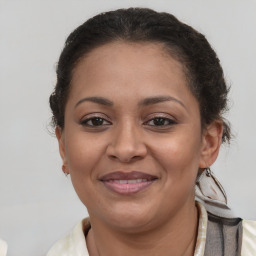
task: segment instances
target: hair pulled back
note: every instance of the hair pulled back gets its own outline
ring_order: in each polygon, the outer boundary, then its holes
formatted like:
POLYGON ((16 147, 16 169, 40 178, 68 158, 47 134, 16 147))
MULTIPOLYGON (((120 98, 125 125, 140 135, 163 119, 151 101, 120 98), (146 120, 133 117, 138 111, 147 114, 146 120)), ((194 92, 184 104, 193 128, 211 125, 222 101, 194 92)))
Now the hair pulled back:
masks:
POLYGON ((57 82, 54 91, 50 97, 50 106, 53 114, 52 121, 53 127, 57 126, 64 130, 64 116, 65 108, 71 86, 72 74, 79 60, 95 48, 114 41, 141 42, 151 42, 162 43, 171 56, 180 61, 183 65, 187 78, 189 88, 199 103, 202 127, 204 127, 215 120, 222 120, 224 127, 222 142, 229 142, 231 136, 229 126, 222 116, 227 109, 227 100, 228 88, 225 82, 223 71, 218 58, 215 52, 203 35, 191 27, 181 22, 171 14, 165 13, 159 13, 150 9, 140 8, 131 8, 127 9, 121 9, 100 14, 90 19, 81 25, 72 32, 67 39, 57 65, 57 82))

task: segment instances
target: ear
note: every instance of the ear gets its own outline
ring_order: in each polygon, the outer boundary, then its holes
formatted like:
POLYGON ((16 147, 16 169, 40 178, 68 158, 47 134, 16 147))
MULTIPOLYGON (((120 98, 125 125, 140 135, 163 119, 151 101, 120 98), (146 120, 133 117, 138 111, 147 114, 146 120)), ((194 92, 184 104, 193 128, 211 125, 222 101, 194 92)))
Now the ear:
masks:
POLYGON ((59 128, 61 127, 56 127, 55 132, 58 142, 59 146, 59 152, 63 162, 62 169, 65 174, 69 174, 69 171, 67 166, 67 162, 65 149, 65 145, 64 134, 63 129, 59 128))
POLYGON ((223 124, 221 120, 216 120, 206 127, 206 128, 203 132, 202 141, 201 158, 200 156, 199 168, 204 169, 211 166, 215 161, 216 160, 219 153, 220 145, 221 147, 223 128, 223 124))

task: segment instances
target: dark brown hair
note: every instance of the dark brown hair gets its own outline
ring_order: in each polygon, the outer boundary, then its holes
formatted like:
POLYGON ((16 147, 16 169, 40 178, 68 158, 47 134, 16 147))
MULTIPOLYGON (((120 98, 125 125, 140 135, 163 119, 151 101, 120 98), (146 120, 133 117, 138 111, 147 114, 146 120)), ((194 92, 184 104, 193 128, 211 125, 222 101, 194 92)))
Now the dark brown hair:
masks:
POLYGON ((175 58, 183 64, 188 81, 188 85, 191 91, 199 103, 200 109, 202 127, 206 126, 215 120, 222 120, 224 128, 222 142, 229 142, 231 136, 230 131, 230 127, 223 117, 223 113, 227 110, 227 96, 229 89, 226 84, 220 62, 215 52, 203 35, 191 27, 181 22, 171 14, 165 13, 160 13, 150 9, 140 8, 130 8, 128 9, 121 9, 100 14, 88 20, 73 31, 69 36, 66 41, 57 66, 57 82, 54 91, 50 97, 50 106, 53 114, 52 121, 53 127, 58 126, 63 129, 64 127, 64 116, 65 108, 69 93, 72 76, 72 72, 81 58, 97 47, 118 40, 130 42, 154 42, 163 44, 165 49, 175 58))

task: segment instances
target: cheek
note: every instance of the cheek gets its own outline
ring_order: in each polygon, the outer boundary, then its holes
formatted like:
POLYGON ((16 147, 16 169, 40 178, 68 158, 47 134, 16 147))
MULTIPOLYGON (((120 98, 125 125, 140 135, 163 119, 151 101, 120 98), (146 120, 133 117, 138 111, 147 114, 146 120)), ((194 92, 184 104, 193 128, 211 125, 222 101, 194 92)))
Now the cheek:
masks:
POLYGON ((183 203, 189 198, 194 195, 194 191, 195 183, 198 172, 198 167, 199 155, 197 151, 191 144, 186 146, 182 145, 183 144, 172 142, 169 147, 166 147, 166 151, 161 155, 163 156, 159 159, 159 163, 163 166, 161 166, 165 171, 164 173, 166 182, 163 188, 163 191, 167 198, 171 198, 177 202, 183 203))
POLYGON ((68 138, 70 139, 66 141, 66 150, 67 162, 69 170, 72 183, 77 194, 80 199, 86 207, 90 206, 91 202, 90 198, 94 198, 95 201, 99 200, 94 196, 98 194, 95 190, 97 185, 97 171, 99 168, 99 164, 102 153, 104 146, 96 139, 89 138, 83 133, 81 133, 80 136, 73 135, 68 138))
POLYGON ((170 175, 178 178, 187 177, 194 177, 197 173, 201 152, 201 137, 200 133, 190 132, 186 131, 182 131, 174 135, 176 136, 171 136, 168 138, 163 138, 156 143, 152 143, 156 146, 152 147, 152 152, 156 159, 158 159, 158 164, 162 166, 166 171, 167 175, 170 175))
POLYGON ((102 154, 104 146, 100 141, 90 136, 86 136, 86 134, 82 133, 74 133, 74 135, 69 136, 69 138, 66 142, 66 153, 68 164, 70 171, 71 175, 75 176, 87 176, 92 174, 94 169, 102 154))

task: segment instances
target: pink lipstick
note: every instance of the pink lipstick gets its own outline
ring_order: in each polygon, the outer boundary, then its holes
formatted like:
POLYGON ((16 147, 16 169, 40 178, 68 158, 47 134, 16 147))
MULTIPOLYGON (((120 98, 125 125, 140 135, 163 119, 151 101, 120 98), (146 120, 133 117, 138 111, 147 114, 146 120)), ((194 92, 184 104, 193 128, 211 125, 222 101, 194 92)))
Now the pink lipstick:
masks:
POLYGON ((125 172, 117 171, 119 172, 115 172, 107 174, 100 178, 100 180, 106 187, 115 192, 121 194, 130 194, 139 192, 150 186, 157 178, 156 176, 150 175, 145 173, 133 171, 131 172, 125 172))

